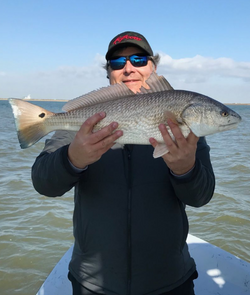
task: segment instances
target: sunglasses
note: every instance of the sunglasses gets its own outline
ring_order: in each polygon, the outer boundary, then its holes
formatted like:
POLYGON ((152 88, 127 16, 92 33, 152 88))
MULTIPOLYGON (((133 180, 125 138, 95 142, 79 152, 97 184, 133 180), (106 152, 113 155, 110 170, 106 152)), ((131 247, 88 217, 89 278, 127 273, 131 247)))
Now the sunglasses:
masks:
POLYGON ((148 61, 148 60, 152 60, 152 58, 148 56, 135 54, 134 55, 117 57, 110 59, 108 63, 110 66, 112 70, 118 70, 124 68, 124 67, 126 63, 128 59, 134 67, 142 67, 147 65, 148 61))

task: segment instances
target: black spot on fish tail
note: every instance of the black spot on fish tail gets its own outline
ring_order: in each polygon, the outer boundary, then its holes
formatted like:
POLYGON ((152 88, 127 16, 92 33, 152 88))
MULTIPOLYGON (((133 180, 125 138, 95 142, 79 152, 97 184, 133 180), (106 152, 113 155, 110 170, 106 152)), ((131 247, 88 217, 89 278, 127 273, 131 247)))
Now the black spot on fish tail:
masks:
POLYGON ((40 119, 41 118, 44 118, 45 117, 45 113, 43 113, 39 114, 40 119))

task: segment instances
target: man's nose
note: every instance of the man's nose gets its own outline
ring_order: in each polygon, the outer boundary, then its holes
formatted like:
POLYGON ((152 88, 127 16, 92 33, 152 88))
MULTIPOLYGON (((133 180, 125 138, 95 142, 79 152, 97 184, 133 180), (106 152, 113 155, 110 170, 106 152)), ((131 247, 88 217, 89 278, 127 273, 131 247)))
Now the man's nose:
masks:
POLYGON ((130 60, 127 60, 125 65, 124 68, 124 72, 125 72, 129 73, 134 71, 134 67, 131 63, 130 60))

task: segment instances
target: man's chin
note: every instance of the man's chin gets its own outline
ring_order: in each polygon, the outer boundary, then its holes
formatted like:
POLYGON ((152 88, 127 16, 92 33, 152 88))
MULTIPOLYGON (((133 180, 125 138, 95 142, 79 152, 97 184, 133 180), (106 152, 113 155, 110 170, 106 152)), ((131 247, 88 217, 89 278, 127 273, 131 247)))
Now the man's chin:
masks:
POLYGON ((141 81, 137 81, 133 80, 131 81, 127 81, 123 83, 129 88, 129 89, 135 93, 140 91, 140 89, 142 85, 141 81))

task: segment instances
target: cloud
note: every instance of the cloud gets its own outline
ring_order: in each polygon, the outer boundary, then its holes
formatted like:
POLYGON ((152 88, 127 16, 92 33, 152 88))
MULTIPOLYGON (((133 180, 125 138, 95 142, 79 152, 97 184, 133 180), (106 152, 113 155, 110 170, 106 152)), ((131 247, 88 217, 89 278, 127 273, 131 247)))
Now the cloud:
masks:
POLYGON ((207 80, 215 77, 243 79, 245 81, 250 81, 250 62, 237 62, 232 59, 223 57, 215 59, 211 57, 205 57, 197 55, 191 58, 184 58, 175 60, 168 55, 161 53, 161 62, 159 68, 161 70, 165 73, 176 76, 179 76, 181 80, 183 77, 188 80, 191 75, 191 81, 196 81, 197 83, 207 81, 207 80))
POLYGON ((205 57, 199 55, 189 58, 174 59, 170 56, 164 53, 160 53, 161 58, 157 73, 165 76, 170 82, 174 88, 190 90, 202 93, 212 97, 224 103, 250 103, 250 62, 238 62, 232 59, 223 57, 219 58, 205 57))
POLYGON ((55 77, 61 79, 92 79, 96 78, 103 77, 103 76, 105 72, 103 68, 102 70, 102 64, 104 64, 104 57, 97 55, 95 58, 94 62, 92 64, 80 67, 74 66, 61 66, 56 69, 55 70, 50 72, 46 72, 42 71, 37 73, 38 78, 46 79, 47 78, 55 77))
POLYGON ((23 98, 29 93, 33 99, 71 99, 98 88, 108 85, 108 80, 106 77, 106 72, 102 67, 105 61, 104 57, 97 54, 94 61, 89 65, 80 67, 74 66, 62 66, 50 71, 38 71, 25 74, 15 73, 9 73, 3 77, 0 76, 0 85, 4 85, 0 89, 0 97, 4 98, 15 97, 23 98))
MULTIPOLYGON (((174 59, 170 56, 164 53, 160 53, 161 59, 157 72, 160 75, 164 75, 175 89, 183 89, 190 90, 202 93, 212 97, 224 103, 233 102, 250 103, 250 62, 239 62, 232 59, 223 57, 219 58, 205 57, 199 55, 189 58, 174 59)), ((51 71, 39 71, 26 74, 4 72, 0 72, 0 97, 6 98, 11 97, 23 97, 30 93, 32 98, 43 99, 70 99, 76 97, 93 90, 108 85, 108 80, 106 77, 106 73, 102 66, 106 63, 104 56, 97 54, 94 60, 87 65, 77 67, 73 66, 63 65, 51 71)))

